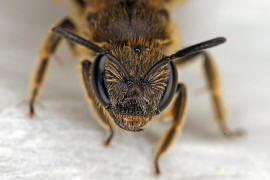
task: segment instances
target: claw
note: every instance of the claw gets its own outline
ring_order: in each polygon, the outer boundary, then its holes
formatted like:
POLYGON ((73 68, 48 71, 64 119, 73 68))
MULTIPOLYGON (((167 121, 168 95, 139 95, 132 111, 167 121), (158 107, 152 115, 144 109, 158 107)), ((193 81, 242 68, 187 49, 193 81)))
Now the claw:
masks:
POLYGON ((105 142, 103 143, 105 147, 109 147, 110 145, 110 141, 106 140, 107 141, 103 141, 105 142))
POLYGON ((228 130, 224 132, 224 136, 229 139, 240 137, 244 136, 246 134, 245 130, 241 129, 237 129, 233 131, 230 131, 228 130))
POLYGON ((155 171, 155 175, 158 176, 161 174, 161 173, 160 169, 156 169, 155 171))
POLYGON ((35 115, 34 107, 31 105, 30 106, 29 116, 28 114, 29 118, 33 118, 35 115))

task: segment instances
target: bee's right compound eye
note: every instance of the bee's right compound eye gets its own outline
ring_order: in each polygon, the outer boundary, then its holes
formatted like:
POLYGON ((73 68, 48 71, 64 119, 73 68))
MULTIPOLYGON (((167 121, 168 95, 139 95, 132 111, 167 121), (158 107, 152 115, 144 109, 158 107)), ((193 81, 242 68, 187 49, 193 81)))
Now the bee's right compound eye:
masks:
POLYGON ((106 86, 105 87, 104 76, 104 68, 106 60, 108 60, 106 55, 99 55, 96 59, 93 64, 93 68, 91 76, 92 78, 92 82, 93 88, 95 92, 96 96, 101 104, 105 107, 107 107, 111 104, 110 101, 106 86))

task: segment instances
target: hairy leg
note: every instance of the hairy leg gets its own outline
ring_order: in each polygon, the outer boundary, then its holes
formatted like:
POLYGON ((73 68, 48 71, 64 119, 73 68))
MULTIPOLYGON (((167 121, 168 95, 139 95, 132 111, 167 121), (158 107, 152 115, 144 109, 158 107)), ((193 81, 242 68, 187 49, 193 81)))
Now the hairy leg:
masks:
POLYGON ((162 138, 158 147, 157 153, 156 153, 154 161, 155 168, 155 172, 158 176, 160 174, 159 161, 160 156, 164 154, 169 148, 180 132, 183 125, 186 112, 187 102, 187 90, 185 85, 183 84, 178 84, 178 90, 177 92, 178 94, 171 110, 171 114, 173 118, 172 125, 168 131, 166 131, 162 138))
POLYGON ((202 52, 197 53, 190 55, 189 55, 175 62, 176 64, 180 66, 190 62, 196 58, 196 57, 201 56, 203 57, 203 68, 207 82, 207 86, 211 93, 211 100, 213 107, 215 118, 217 120, 219 127, 221 131, 224 135, 226 137, 232 137, 239 136, 243 134, 242 130, 231 131, 228 126, 227 116, 222 96, 221 89, 220 77, 219 76, 218 70, 210 54, 204 51, 202 52))
POLYGON ((82 63, 82 77, 85 89, 89 99, 94 105, 94 107, 99 115, 100 121, 99 121, 104 128, 109 130, 110 134, 104 143, 105 146, 109 146, 110 143, 113 137, 114 133, 113 129, 108 116, 105 112, 105 109, 100 105, 95 97, 93 90, 91 86, 91 73, 90 75, 91 65, 92 65, 90 61, 86 60, 85 59, 82 63))
MULTIPOLYGON (((32 117, 35 113, 34 105, 37 98, 40 90, 44 82, 45 76, 47 72, 50 60, 50 58, 55 52, 61 40, 61 37, 57 35, 50 31, 47 35, 47 36, 41 48, 40 54, 38 60, 38 65, 36 70, 33 76, 33 81, 29 104, 30 112, 30 117, 32 117)), ((73 31, 76 29, 74 25, 71 21, 70 19, 66 18, 62 20, 56 25, 70 30, 73 31)))

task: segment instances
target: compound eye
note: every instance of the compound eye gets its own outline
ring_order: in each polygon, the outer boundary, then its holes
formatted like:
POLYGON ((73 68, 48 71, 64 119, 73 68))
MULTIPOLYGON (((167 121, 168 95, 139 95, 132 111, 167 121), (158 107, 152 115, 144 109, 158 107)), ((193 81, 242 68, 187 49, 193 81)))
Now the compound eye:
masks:
POLYGON ((177 81, 178 77, 176 69, 174 64, 172 63, 174 62, 170 62, 168 65, 169 71, 169 79, 167 88, 166 88, 160 101, 159 108, 158 112, 159 111, 162 111, 168 106, 172 99, 176 90, 177 81))
POLYGON ((95 92, 96 96, 100 102, 104 107, 106 107, 111 104, 110 103, 109 97, 107 89, 105 85, 104 78, 104 69, 106 60, 108 60, 107 56, 105 55, 99 55, 95 60, 93 64, 93 68, 91 76, 92 78, 92 82, 93 88, 95 92))

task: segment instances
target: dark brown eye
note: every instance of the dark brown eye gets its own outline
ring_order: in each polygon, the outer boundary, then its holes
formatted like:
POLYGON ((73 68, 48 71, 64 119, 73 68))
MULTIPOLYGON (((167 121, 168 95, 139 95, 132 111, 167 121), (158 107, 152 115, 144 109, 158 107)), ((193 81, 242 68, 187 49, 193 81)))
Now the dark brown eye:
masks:
POLYGON ((171 101, 176 90, 177 78, 177 72, 175 66, 171 61, 168 65, 169 71, 169 79, 168 84, 166 88, 160 101, 159 107, 159 111, 161 111, 165 109, 171 101))
POLYGON ((141 48, 137 47, 133 49, 135 50, 134 51, 138 54, 142 53, 141 52, 141 48))
POLYGON ((110 103, 110 102, 106 86, 105 87, 104 76, 104 65, 107 58, 105 55, 99 55, 94 62, 93 66, 92 77, 92 84, 95 92, 98 99, 105 107, 109 105, 110 103))

